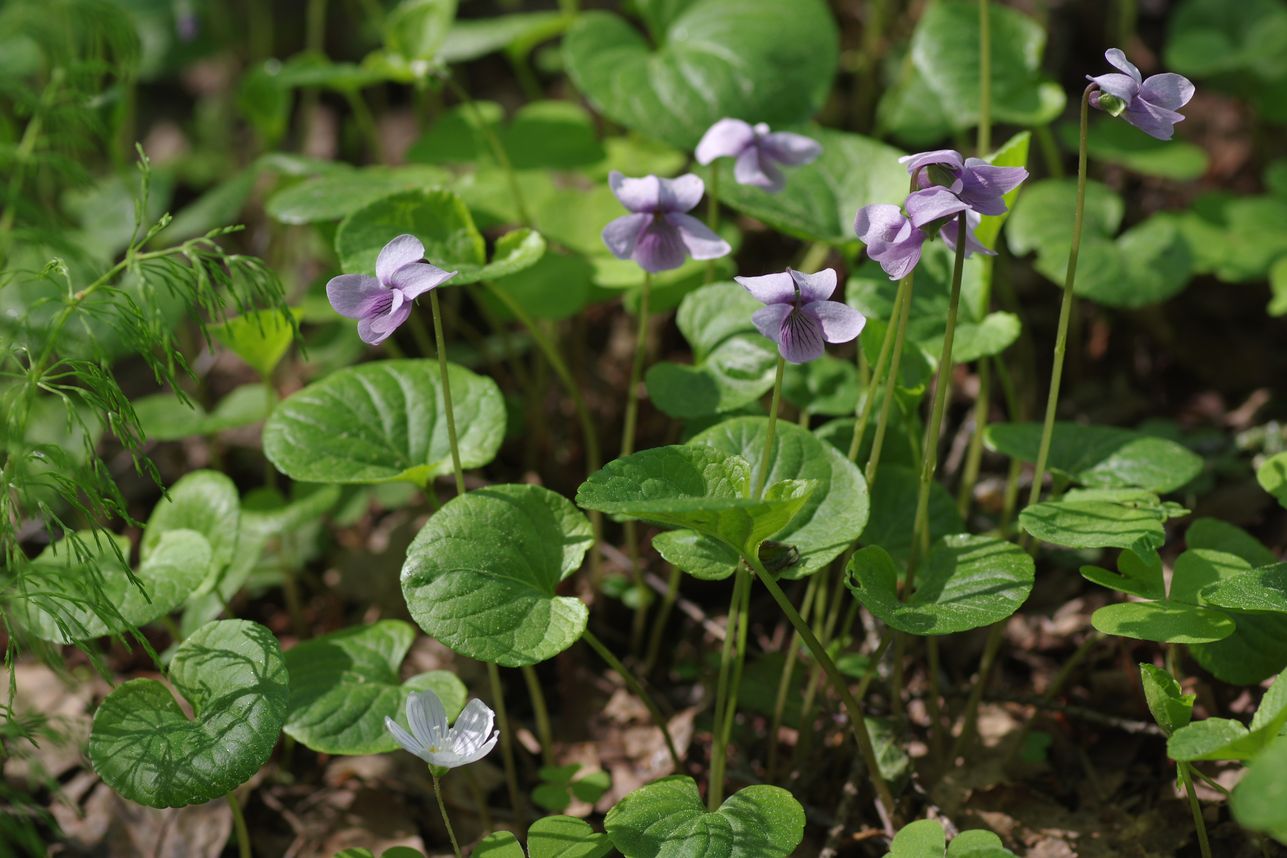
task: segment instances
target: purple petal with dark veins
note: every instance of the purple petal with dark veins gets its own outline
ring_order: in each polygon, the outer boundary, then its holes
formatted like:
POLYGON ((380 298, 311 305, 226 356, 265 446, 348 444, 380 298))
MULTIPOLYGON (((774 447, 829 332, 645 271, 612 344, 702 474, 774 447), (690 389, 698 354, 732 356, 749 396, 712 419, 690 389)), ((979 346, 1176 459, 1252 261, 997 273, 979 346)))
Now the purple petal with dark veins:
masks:
POLYGON ((706 165, 721 157, 737 157, 751 144, 755 136, 752 127, 743 120, 732 118, 724 118, 713 124, 703 136, 695 151, 695 158, 699 164, 706 165))
POLYGON ((356 319, 381 311, 377 309, 381 303, 391 302, 389 290, 382 286, 374 276, 351 274, 342 274, 331 279, 327 284, 326 288, 328 299, 336 312, 343 316, 356 319))
POLYGON ((684 263, 686 256, 686 247, 679 229, 667 219, 654 217, 639 234, 632 257, 645 271, 656 272, 678 268, 684 263))
POLYGON ((628 215, 617 218, 610 222, 603 230, 602 237, 605 244, 614 255, 621 259, 629 259, 633 255, 639 236, 653 218, 653 214, 641 214, 628 215))
POLYGON ((808 274, 792 269, 787 269, 799 290, 801 300, 806 303, 824 301, 831 297, 835 290, 837 282, 836 270, 828 268, 812 274, 808 274))
POLYGON ((446 282, 458 273, 446 271, 428 263, 412 263, 397 270, 393 275, 390 282, 391 287, 400 291, 407 300, 413 300, 422 294, 446 282))
POLYGON ((748 290, 753 297, 767 305, 793 305, 796 297, 796 290, 794 278, 787 271, 765 275, 748 277, 737 276, 733 279, 748 290))
POLYGON ((866 318, 855 309, 841 302, 835 301, 816 301, 804 306, 803 312, 810 313, 818 320, 825 340, 832 344, 848 342, 858 337, 865 326, 866 318))

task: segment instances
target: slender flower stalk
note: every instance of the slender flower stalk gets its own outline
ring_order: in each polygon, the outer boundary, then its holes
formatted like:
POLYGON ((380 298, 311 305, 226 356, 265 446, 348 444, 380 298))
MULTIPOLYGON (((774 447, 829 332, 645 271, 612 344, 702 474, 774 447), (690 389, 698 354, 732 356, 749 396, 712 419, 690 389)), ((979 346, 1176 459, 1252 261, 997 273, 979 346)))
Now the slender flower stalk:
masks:
POLYGON ((869 491, 874 484, 882 451, 892 404, 894 400, 899 377, 900 364, 910 316, 914 272, 909 272, 900 282, 900 292, 905 291, 894 332, 893 353, 889 369, 886 375, 880 410, 872 445, 864 473, 869 491))
POLYGON ((732 721, 736 708, 736 691, 731 688, 731 676, 736 676, 739 682, 744 655, 744 625, 746 617, 743 607, 749 588, 749 579, 740 564, 736 571, 721 654, 716 691, 711 768, 708 791, 708 808, 713 811, 722 803, 728 740, 724 723, 732 721))
POLYGON ((582 634, 582 639, 621 677, 628 687, 644 704, 662 734, 676 772, 682 771, 683 767, 681 759, 669 731, 667 721, 654 700, 646 691, 638 680, 612 652, 587 628, 582 634))
POLYGON ((248 829, 243 810, 238 800, 233 792, 229 792, 225 797, 231 810, 238 849, 238 858, 252 858, 252 848, 248 829))
POLYGON ((447 428, 457 495, 463 495, 466 491, 459 449, 457 432, 452 401, 444 335, 441 320, 441 311, 436 289, 431 294, 431 307, 433 326, 444 404, 444 412, 447 428))
POLYGON ((442 793, 439 774, 431 766, 430 770, 433 784, 433 788, 438 807, 453 849, 456 858, 464 858, 453 828, 442 793))
POLYGON ((765 440, 759 468, 755 476, 752 498, 758 500, 762 495, 772 464, 772 457, 775 439, 776 427, 780 406, 786 358, 780 355, 777 363, 771 403, 765 436, 765 440))
POLYGON ((502 143, 492 127, 483 116, 465 88, 449 73, 442 73, 441 79, 471 114, 471 118, 487 142, 496 160, 506 177, 512 199, 523 226, 532 227, 534 222, 518 181, 516 173, 502 143))
POLYGON ((531 665, 524 665, 520 669, 528 689, 537 729, 537 735, 540 741, 542 760, 545 765, 554 765, 553 746, 553 735, 545 697, 535 670, 531 665))
MULTIPOLYGON (((650 300, 652 273, 645 270, 637 316, 637 326, 634 353, 628 387, 620 456, 632 455, 635 446, 639 403, 639 391, 647 352, 650 316, 650 300)), ((631 647, 636 654, 646 624, 647 594, 640 554, 637 522, 629 519, 624 524, 630 570, 636 597, 632 622, 631 647)))
MULTIPOLYGON (((926 425, 922 454, 921 471, 913 533, 912 557, 909 562, 904 592, 907 596, 912 592, 918 563, 927 555, 930 541, 928 514, 929 495, 937 464, 938 444, 947 397, 951 384, 953 343, 958 313, 966 247, 966 243, 962 241, 957 243, 944 340, 939 360, 935 392, 930 418, 926 425)), ((958 216, 959 231, 965 234, 967 213, 963 211, 958 216)))
POLYGON ((495 713, 500 735, 500 743, 507 790, 514 813, 519 820, 524 820, 527 815, 527 806, 519 789, 512 737, 514 733, 510 730, 498 665, 487 661, 486 666, 492 698, 495 704, 495 713))
POLYGON ((1028 501, 1029 506, 1040 499, 1052 439, 1060 392, 1068 334, 1073 307, 1075 277, 1083 229, 1087 178, 1087 149, 1089 109, 1091 98, 1098 85, 1094 83, 1086 87, 1081 101, 1077 185, 1074 214, 1073 231, 1065 277, 1053 355, 1053 363, 1042 433, 1028 501))
MULTIPOLYGON (((778 736, 784 715, 787 696, 790 689, 796 664, 798 660, 800 639, 793 629, 787 643, 784 665, 779 680, 769 731, 769 748, 766 766, 766 781, 771 783, 774 779, 779 748, 778 736)), ((802 619, 808 621, 818 589, 818 575, 811 575, 808 580, 802 600, 800 611, 802 619)))

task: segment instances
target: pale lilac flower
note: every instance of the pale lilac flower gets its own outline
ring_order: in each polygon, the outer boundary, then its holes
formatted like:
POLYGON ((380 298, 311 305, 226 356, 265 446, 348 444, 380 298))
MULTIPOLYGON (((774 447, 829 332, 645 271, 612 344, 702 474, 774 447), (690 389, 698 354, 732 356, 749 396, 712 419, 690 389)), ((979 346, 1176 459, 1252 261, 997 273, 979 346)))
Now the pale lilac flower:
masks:
POLYGON ((1123 73, 1111 73, 1094 77, 1088 75, 1087 79, 1098 85, 1099 90, 1090 95, 1090 104, 1115 116, 1121 115, 1128 122, 1151 136, 1161 140, 1170 140, 1174 133, 1174 124, 1185 119, 1177 110, 1189 102, 1195 91, 1193 84, 1182 75, 1171 73, 1157 74, 1144 81, 1138 68, 1128 60, 1120 49, 1112 48, 1105 52, 1106 60, 1123 73))
POLYGON ((920 260, 923 242, 939 230, 948 246, 955 250, 956 215, 967 211, 966 256, 976 251, 993 256, 994 252, 974 240, 971 227, 980 219, 958 196, 943 186, 934 186, 908 194, 902 209, 890 204, 869 205, 859 210, 855 219, 855 233, 865 245, 869 257, 880 264, 893 281, 908 275, 920 260))
POLYGON ((602 237, 609 250, 620 259, 632 259, 648 272, 656 272, 677 268, 684 263, 686 255, 698 260, 721 258, 730 252, 730 246, 698 219, 686 213, 697 205, 704 193, 704 182, 695 174, 686 174, 675 179, 661 179, 654 175, 629 179, 616 170, 609 175, 610 187, 620 201, 632 214, 615 219, 604 228, 602 237))
POLYGON ((801 165, 815 160, 821 152, 821 145, 809 137, 789 132, 772 132, 766 123, 758 123, 753 126, 739 119, 726 118, 720 120, 710 127, 697 146, 695 156, 699 164, 706 165, 721 157, 735 157, 734 176, 739 184, 755 186, 771 192, 779 192, 785 185, 785 178, 778 165, 801 165))
POLYGON ((946 187, 973 210, 981 215, 1001 215, 1007 210, 1003 196, 1028 178, 1028 171, 1021 167, 997 167, 980 158, 964 158, 956 150, 937 150, 905 156, 899 159, 907 168, 909 175, 918 175, 918 187, 924 189, 937 185, 946 187))
POLYGON ((404 233, 393 239, 380 251, 376 263, 376 276, 345 274, 334 277, 327 284, 327 295, 332 306, 341 315, 358 320, 358 332, 361 339, 371 345, 378 344, 390 336, 410 315, 415 298, 447 281, 457 273, 445 271, 424 261, 424 245, 413 236, 404 233))
POLYGON ((754 277, 735 277, 755 298, 767 305, 753 313, 752 321, 763 335, 776 342, 783 358, 794 364, 804 363, 822 356, 825 342, 844 343, 859 337, 866 321, 864 316, 844 303, 828 300, 835 290, 838 278, 834 269, 825 269, 814 274, 807 274, 787 268, 786 272, 754 277))
POLYGON ((403 748, 432 765, 450 769, 468 764, 483 758, 494 748, 500 732, 493 729, 495 712, 479 699, 470 700, 450 728, 444 706, 433 690, 411 693, 406 704, 406 713, 411 732, 407 732, 391 718, 385 717, 386 728, 403 748))

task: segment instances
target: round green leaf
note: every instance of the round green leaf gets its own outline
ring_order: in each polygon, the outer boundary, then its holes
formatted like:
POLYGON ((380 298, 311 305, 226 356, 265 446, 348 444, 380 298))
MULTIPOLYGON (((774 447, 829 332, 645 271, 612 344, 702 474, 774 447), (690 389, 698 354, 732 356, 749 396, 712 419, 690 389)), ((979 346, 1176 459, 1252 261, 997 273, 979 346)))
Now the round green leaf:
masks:
POLYGON ((784 858, 792 853, 802 840, 805 820, 803 809, 788 791, 774 786, 761 785, 746 787, 725 800, 718 810, 708 813, 692 778, 676 775, 653 782, 630 793, 608 812, 604 825, 613 845, 627 858, 784 858))
POLYGON ((585 508, 674 527, 690 529, 720 541, 741 554, 757 552, 761 542, 787 525, 805 504, 815 485, 801 481, 787 481, 768 486, 760 500, 751 499, 751 467, 744 459, 704 446, 676 445, 656 448, 612 461, 580 485, 575 502, 585 508))
MULTIPOLYGON (((340 370, 302 389, 278 405, 264 427, 264 453, 281 472, 298 481, 336 483, 380 483, 404 480, 421 486, 452 468, 439 369, 435 360, 386 360, 340 370)), ((451 364, 448 372, 462 467, 479 467, 492 461, 504 436, 505 404, 494 381, 451 364)))
MULTIPOLYGON (((539 319, 561 320, 574 316, 584 308, 590 299, 592 267, 582 256, 566 253, 549 252, 542 256, 534 265, 516 273, 499 279, 493 284, 497 289, 502 290, 532 316, 539 319)), ((480 291, 474 296, 485 303, 497 319, 506 320, 514 318, 508 307, 488 291, 480 291)))
POLYGON ((899 203, 907 195, 908 181, 906 170, 898 161, 903 152, 869 137, 815 126, 796 129, 822 145, 822 154, 812 163, 786 169, 786 188, 776 193, 737 183, 729 159, 722 159, 714 165, 719 172, 720 201, 785 233, 805 240, 838 243, 855 243, 854 216, 860 207, 875 203, 899 203))
POLYGON ((560 582, 578 569, 594 539, 589 521, 565 498, 541 487, 528 485, 495 485, 456 497, 433 515, 409 547, 401 575, 403 593, 412 617, 426 632, 464 656, 509 667, 539 663, 567 649, 584 631, 589 610, 578 598, 555 595, 560 582))
POLYGON ((1093 627, 1106 634, 1156 642, 1195 644, 1220 640, 1232 634, 1235 629, 1234 621, 1222 612, 1180 602, 1128 602, 1108 605, 1095 611, 1091 619, 1093 627))
MULTIPOLYGON (((772 540, 795 547, 800 560, 783 571, 783 577, 791 579, 806 577, 824 567, 843 552, 859 537, 867 523, 869 509, 866 483, 860 471, 832 446, 819 441, 807 429, 780 421, 776 429, 770 471, 764 484, 769 485, 785 480, 813 481, 815 488, 797 514, 783 529, 768 535, 772 540)), ((707 446, 755 464, 752 470, 753 479, 763 457, 768 418, 745 417, 725 421, 695 436, 688 444, 707 446)), ((731 575, 736 566, 735 562, 726 569, 731 575)))
POLYGON ((210 548, 209 571, 197 592, 203 592, 210 588, 218 574, 231 562, 237 547, 241 506, 236 486, 230 478, 217 471, 202 470, 187 474, 176 482, 154 508, 142 536, 140 552, 144 561, 149 558, 166 532, 176 530, 196 531, 204 537, 210 548))
POLYGON ((1087 489, 1070 491, 1060 500, 1037 503, 1024 509, 1020 516, 1020 525, 1029 534, 1048 543, 1073 548, 1099 548, 1112 547, 1135 550, 1141 554, 1160 547, 1166 538, 1163 523, 1173 512, 1149 492, 1131 490, 1087 489))
POLYGON ((24 572, 25 588, 13 598, 12 607, 30 631, 43 640, 64 644, 120 632, 131 626, 142 626, 176 610, 204 579, 210 566, 211 548, 202 534, 191 530, 170 530, 162 535, 133 577, 120 558, 130 552, 129 540, 123 537, 113 537, 115 548, 102 535, 82 531, 76 538, 88 553, 80 557, 66 538, 46 548, 24 572))
POLYGON ((846 568, 848 589, 876 616, 897 630, 920 635, 950 634, 990 625, 1011 616, 1029 596, 1034 582, 1034 565, 1031 556, 1014 544, 991 537, 959 534, 946 537, 934 545, 916 579, 916 591, 905 601, 898 600, 899 567, 887 551, 876 545, 856 551, 846 568))
POLYGON ((420 165, 402 167, 367 167, 330 173, 298 183, 275 193, 267 201, 265 209, 274 219, 287 224, 301 224, 328 221, 336 221, 385 197, 404 192, 445 187, 450 180, 449 173, 439 168, 420 165))
POLYGON ((1257 479, 1262 488, 1276 498, 1282 506, 1287 507, 1287 452, 1279 453, 1265 461, 1257 471, 1257 479))
POLYGON ((521 229, 501 237, 495 247, 492 261, 487 263, 484 242, 464 201, 450 190, 409 191, 381 198, 351 213, 341 222, 335 237, 336 252, 345 272, 374 274, 376 260, 382 248, 395 236, 406 233, 416 236, 425 245, 425 259, 440 268, 458 272, 449 284, 460 285, 507 276, 534 264, 544 252, 545 245, 542 236, 528 229, 521 229))
POLYGON ((308 748, 321 753, 357 755, 394 751, 398 746, 384 725, 384 717, 391 717, 405 725, 406 699, 415 691, 434 690, 452 719, 465 706, 466 690, 462 682, 448 671, 432 671, 401 682, 398 670, 416 635, 412 625, 398 620, 384 620, 371 625, 350 628, 302 642, 283 654, 290 677, 290 697, 285 732, 308 748))
POLYGON ((550 816, 538 820, 529 827, 527 845, 529 858, 601 858, 612 851, 612 843, 606 834, 595 832, 589 824, 583 820, 568 816, 550 816))
POLYGON ((927 819, 911 822, 898 831, 891 843, 887 858, 942 858, 946 847, 946 835, 941 823, 936 820, 927 819))
POLYGON ((523 847, 515 835, 508 831, 498 831, 488 835, 479 841, 472 854, 471 858, 525 858, 523 847))
POLYGON ((821 107, 831 87, 838 60, 838 31, 825 3, 815 0, 796 0, 787 7, 776 0, 695 0, 664 22, 655 19, 652 44, 633 25, 614 15, 597 12, 580 14, 563 41, 564 58, 574 84, 602 114, 633 129, 689 151, 714 122, 729 115, 776 126, 806 120, 821 107))
MULTIPOLYGON (((1161 494, 1178 490, 1199 474, 1203 465, 1202 458, 1174 441, 1121 428, 1060 422, 1055 424, 1048 459, 1049 470, 1082 485, 1113 488, 1138 487, 1161 494)), ((1037 423, 998 423, 988 427, 985 438, 989 448, 1025 462, 1036 462, 1043 426, 1037 423)))
POLYGON ((100 704, 95 716, 87 753, 95 770, 109 786, 128 799, 153 807, 180 807, 221 797, 250 778, 269 759, 287 713, 288 678, 277 640, 267 628, 249 621, 225 620, 206 624, 185 640, 176 651, 169 668, 169 681, 193 709, 191 721, 164 684, 150 679, 134 679, 119 686, 100 704))
POLYGON ((1287 563, 1280 563, 1227 577, 1201 590, 1201 598, 1207 604, 1240 611, 1257 612, 1270 612, 1287 614, 1287 563))

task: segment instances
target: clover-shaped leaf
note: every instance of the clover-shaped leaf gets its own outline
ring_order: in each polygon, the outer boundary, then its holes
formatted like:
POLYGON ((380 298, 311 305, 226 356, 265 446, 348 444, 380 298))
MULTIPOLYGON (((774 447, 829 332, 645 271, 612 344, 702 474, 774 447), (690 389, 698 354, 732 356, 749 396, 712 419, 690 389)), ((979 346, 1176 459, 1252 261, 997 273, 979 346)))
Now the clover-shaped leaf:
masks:
POLYGON ((772 387, 777 355, 771 343, 758 332, 750 317, 762 305, 741 286, 730 282, 708 284, 683 298, 675 322, 693 350, 693 364, 687 365, 663 361, 651 365, 646 374, 649 397, 658 409, 673 417, 684 418, 702 417, 738 409, 756 400, 772 387))
POLYGON ((838 60, 838 32, 828 8, 821 0, 796 0, 787 7, 775 0, 695 0, 669 9, 677 14, 649 17, 652 41, 624 19, 607 13, 587 12, 579 15, 564 38, 564 58, 574 84, 600 112, 614 121, 683 149, 692 149, 714 121, 730 116, 777 125, 806 120, 824 103, 838 60))
POLYGON ((193 716, 190 720, 165 684, 151 679, 133 679, 117 687, 96 710, 87 755, 103 781, 130 800, 153 807, 178 807, 218 798, 249 779, 269 759, 287 714, 288 677, 277 640, 267 628, 244 620, 222 620, 202 626, 179 646, 169 666, 169 681, 192 708, 193 716))
POLYGON ((33 634, 45 641, 65 644, 123 631, 129 626, 141 626, 165 616, 181 605, 204 579, 210 566, 211 548, 202 534, 192 530, 178 529, 166 531, 134 574, 120 561, 130 553, 129 539, 114 535, 115 548, 102 533, 84 532, 52 544, 33 561, 24 574, 25 588, 12 602, 15 613, 33 634))
POLYGON ((708 813, 692 778, 677 775, 656 781, 630 793, 608 812, 604 825, 613 845, 627 858, 786 858, 801 843, 805 819, 803 809, 788 791, 774 786, 761 785, 746 787, 725 800, 718 810, 708 813))
POLYGON ((1249 760, 1274 740, 1287 724, 1287 673, 1279 675, 1265 693, 1249 725, 1229 719, 1210 718, 1188 724, 1171 735, 1168 741, 1167 752, 1171 759, 1183 762, 1203 760, 1249 760))
POLYGON ((770 485, 759 500, 752 498, 751 467, 745 459, 705 446, 675 445, 655 448, 612 461, 580 485, 576 500, 579 506, 611 514, 650 521, 666 526, 692 530, 719 541, 743 556, 756 555, 762 542, 785 527, 804 506, 816 486, 810 481, 789 480, 770 485))
POLYGON ((885 549, 873 545, 855 552, 846 569, 846 583, 853 594, 877 617, 899 631, 920 635, 950 634, 990 625, 1011 616, 1029 596, 1034 582, 1033 559, 1018 546, 997 538, 956 533, 934 544, 916 580, 916 591, 903 602, 898 597, 899 567, 885 549))
MULTIPOLYGON (((295 480, 334 483, 378 483, 404 481, 420 485, 450 471, 452 466, 439 369, 433 360, 387 360, 340 370, 300 390, 277 406, 266 424, 263 436, 265 454, 281 472, 295 480)), ((505 407, 499 389, 493 380, 452 364, 448 372, 463 468, 485 466, 495 455, 504 435, 505 407)))
POLYGON ((884 858, 961 858, 1015 858, 1014 854, 1003 847, 1001 839, 993 832, 982 830, 971 830, 959 832, 948 845, 943 825, 936 820, 927 819, 909 823, 896 834, 890 845, 890 850, 884 858))
MULTIPOLYGON (((529 827, 527 837, 527 858, 601 858, 611 852, 613 845, 606 834, 595 832, 586 821, 568 816, 550 816, 538 820, 529 827)), ((473 858, 524 858, 524 851, 517 838, 509 831, 500 831, 483 838, 473 852, 473 858)))
POLYGON ((283 730, 310 750, 332 754, 371 754, 395 750, 398 746, 383 724, 386 716, 405 724, 405 703, 411 693, 428 689, 435 691, 451 719, 465 706, 466 690, 462 682, 448 671, 434 671, 413 676, 404 683, 399 677, 400 666, 416 635, 412 625, 398 620, 384 620, 371 625, 353 627, 305 641, 288 650, 283 657, 291 678, 288 716, 283 730))
POLYGON ((1167 736, 1190 723, 1196 694, 1184 694, 1178 681, 1168 672, 1151 664, 1140 664, 1141 678, 1147 704, 1155 721, 1167 736))
MULTIPOLYGON (((793 562, 783 570, 783 577, 797 579, 818 571, 849 547, 862 532, 868 518, 868 497, 862 473, 833 447, 818 440, 804 428, 780 422, 776 431, 770 471, 764 483, 770 485, 785 480, 814 482, 815 487, 805 503, 784 528, 768 535, 773 541, 793 548, 793 562)), ((749 417, 727 420, 695 436, 688 444, 706 446, 753 463, 752 477, 762 460, 768 419, 749 417)), ((654 546, 664 557, 689 572, 682 559, 695 551, 705 555, 720 556, 718 544, 703 547, 692 545, 685 531, 673 531, 654 538, 654 546), (672 555, 667 548, 678 541, 683 547, 672 555)), ((738 556, 724 552, 723 574, 712 576, 708 563, 703 565, 698 577, 726 577, 735 571, 738 556)))
POLYGON ((560 582, 577 570, 594 539, 589 521, 565 498, 542 487, 527 485, 494 485, 452 499, 431 518, 409 547, 401 575, 403 593, 411 615, 426 632, 462 655, 510 667, 539 663, 563 651, 582 636, 589 612, 584 603, 574 597, 556 595, 560 582))

